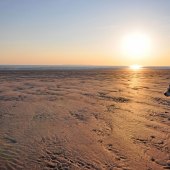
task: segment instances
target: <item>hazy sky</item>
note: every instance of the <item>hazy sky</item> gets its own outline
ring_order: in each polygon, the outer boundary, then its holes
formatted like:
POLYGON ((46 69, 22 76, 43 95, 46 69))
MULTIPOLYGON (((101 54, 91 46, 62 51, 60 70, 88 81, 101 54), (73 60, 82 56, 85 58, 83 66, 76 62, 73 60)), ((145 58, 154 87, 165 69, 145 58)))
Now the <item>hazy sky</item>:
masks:
POLYGON ((170 65, 170 0, 0 0, 0 64, 50 64, 57 65, 55 64, 88 65, 129 65, 133 64, 148 65, 170 65), (151 42, 150 52, 145 56, 136 57, 128 55, 122 48, 122 39, 127 35, 132 34, 137 31, 143 33, 149 37, 151 42))

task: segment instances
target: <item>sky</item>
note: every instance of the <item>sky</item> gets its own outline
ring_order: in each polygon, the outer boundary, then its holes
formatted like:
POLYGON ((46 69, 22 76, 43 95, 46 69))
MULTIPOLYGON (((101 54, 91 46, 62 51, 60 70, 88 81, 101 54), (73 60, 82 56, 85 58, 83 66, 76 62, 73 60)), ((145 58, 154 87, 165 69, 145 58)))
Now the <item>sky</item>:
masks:
POLYGON ((0 64, 11 65, 9 64, 18 65, 97 65, 122 66, 136 64, 147 66, 170 66, 170 0, 85 0, 0 0, 0 64), (136 32, 145 35, 150 39, 149 53, 134 56, 123 48, 124 38, 128 35, 132 35, 136 32))

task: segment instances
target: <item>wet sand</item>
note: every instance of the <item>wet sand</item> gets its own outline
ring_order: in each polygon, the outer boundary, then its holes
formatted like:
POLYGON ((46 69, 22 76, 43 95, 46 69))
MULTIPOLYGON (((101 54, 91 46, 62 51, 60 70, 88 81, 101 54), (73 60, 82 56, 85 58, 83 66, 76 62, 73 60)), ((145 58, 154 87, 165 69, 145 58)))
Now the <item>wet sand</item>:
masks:
POLYGON ((68 170, 90 169, 99 170, 153 170, 170 169, 170 98, 165 97, 163 94, 170 82, 170 70, 153 70, 149 69, 136 71, 130 70, 111 70, 97 70, 55 71, 0 71, 0 170, 18 170, 22 169, 27 170, 68 170))

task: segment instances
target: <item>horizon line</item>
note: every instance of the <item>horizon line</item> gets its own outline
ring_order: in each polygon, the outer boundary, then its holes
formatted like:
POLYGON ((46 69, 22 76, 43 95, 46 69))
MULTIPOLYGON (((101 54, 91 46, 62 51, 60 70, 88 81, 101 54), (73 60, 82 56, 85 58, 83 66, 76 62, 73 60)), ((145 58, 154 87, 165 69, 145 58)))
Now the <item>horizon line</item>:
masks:
MULTIPOLYGON (((71 67, 69 66, 74 67, 129 67, 132 65, 87 65, 79 64, 81 65, 77 64, 73 65, 75 64, 0 64, 0 66, 62 66, 71 67)), ((143 65, 145 66, 141 65, 139 66, 144 67, 170 67, 170 65, 143 65)))

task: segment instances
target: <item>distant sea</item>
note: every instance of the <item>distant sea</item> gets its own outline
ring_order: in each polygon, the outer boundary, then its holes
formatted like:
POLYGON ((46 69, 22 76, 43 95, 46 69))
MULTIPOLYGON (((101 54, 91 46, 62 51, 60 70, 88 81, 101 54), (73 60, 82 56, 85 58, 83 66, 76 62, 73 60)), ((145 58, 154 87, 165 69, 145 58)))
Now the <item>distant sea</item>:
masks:
MULTIPOLYGON (((127 69, 130 67, 128 66, 87 66, 71 65, 0 65, 0 69, 1 71, 4 70, 83 70, 100 69, 116 69, 114 70, 121 69, 127 69)), ((166 70, 168 69, 169 71, 170 67, 170 66, 144 66, 146 67, 142 67, 142 69, 159 69, 157 70, 162 69, 160 70, 164 69, 166 70)))

